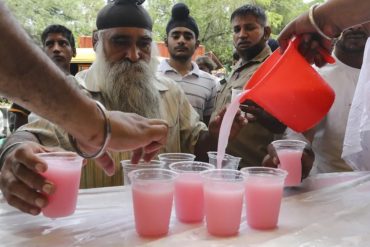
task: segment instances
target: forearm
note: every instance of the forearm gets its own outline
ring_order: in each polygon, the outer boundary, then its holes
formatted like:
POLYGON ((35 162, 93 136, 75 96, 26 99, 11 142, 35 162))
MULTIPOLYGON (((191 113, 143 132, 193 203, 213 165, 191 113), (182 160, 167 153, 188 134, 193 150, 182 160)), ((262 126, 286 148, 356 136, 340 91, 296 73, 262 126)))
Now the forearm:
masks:
POLYGON ((103 137, 103 128, 104 122, 103 117, 96 107, 95 103, 84 95, 71 83, 67 83, 67 78, 47 56, 37 47, 33 43, 6 7, 4 3, 0 0, 0 30, 2 34, 0 41, 0 84, 0 93, 17 103, 64 128, 78 139, 97 146, 101 144, 103 137))
POLYGON ((16 132, 9 137, 7 139, 3 146, 1 147, 0 152, 1 156, 0 157, 0 170, 3 164, 4 160, 4 159, 8 153, 9 153, 17 146, 13 144, 22 143, 28 141, 39 143, 39 141, 37 137, 33 134, 29 132, 25 131, 20 131, 16 132))
POLYGON ((201 131, 196 145, 195 147, 194 154, 196 155, 196 159, 200 161, 208 162, 208 157, 207 152, 210 151, 216 151, 217 149, 218 137, 214 136, 209 133, 209 131, 201 131))
POLYGON ((370 1, 346 0, 329 0, 315 9, 315 19, 320 27, 322 27, 324 32, 328 34, 330 37, 334 37, 340 34, 341 31, 352 26, 370 21, 370 1))

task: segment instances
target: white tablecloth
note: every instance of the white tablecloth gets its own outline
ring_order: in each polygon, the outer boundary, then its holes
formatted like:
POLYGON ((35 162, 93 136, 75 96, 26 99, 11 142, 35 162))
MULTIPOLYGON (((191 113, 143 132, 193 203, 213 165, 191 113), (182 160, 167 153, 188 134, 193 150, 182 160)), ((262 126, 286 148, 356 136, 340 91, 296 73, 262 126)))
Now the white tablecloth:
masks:
POLYGON ((239 236, 227 238, 219 238, 208 235, 204 223, 188 225, 177 222, 174 211, 171 216, 170 231, 167 237, 156 239, 147 239, 141 238, 135 233, 130 186, 80 190, 77 209, 73 216, 52 220, 41 216, 31 216, 21 213, 7 205, 3 199, 0 203, 0 246, 92 246, 167 246, 171 247, 190 246, 269 246, 315 247, 342 246, 370 246, 370 173, 345 173, 323 174, 308 178, 300 187, 286 189, 281 209, 279 224, 277 229, 266 231, 258 231, 249 228, 246 223, 244 209, 239 236))

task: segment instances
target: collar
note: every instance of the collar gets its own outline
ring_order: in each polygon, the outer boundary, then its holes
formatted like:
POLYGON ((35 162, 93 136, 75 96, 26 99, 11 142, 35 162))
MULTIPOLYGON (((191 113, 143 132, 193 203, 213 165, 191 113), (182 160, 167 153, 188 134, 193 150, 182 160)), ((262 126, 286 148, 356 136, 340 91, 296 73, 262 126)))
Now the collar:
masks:
POLYGON ((269 46, 267 44, 264 49, 258 54, 253 58, 245 62, 241 61, 243 60, 241 59, 235 64, 236 70, 243 67, 248 64, 253 63, 261 63, 265 61, 267 57, 271 55, 272 53, 272 52, 269 46))
MULTIPOLYGON (((171 67, 168 59, 163 59, 160 63, 158 69, 158 71, 163 73, 164 74, 168 72, 175 72, 175 73, 180 75, 175 68, 171 67)), ((198 66, 195 62, 191 61, 192 67, 193 69, 188 73, 184 76, 189 75, 194 75, 198 77, 200 77, 200 70, 198 66)))

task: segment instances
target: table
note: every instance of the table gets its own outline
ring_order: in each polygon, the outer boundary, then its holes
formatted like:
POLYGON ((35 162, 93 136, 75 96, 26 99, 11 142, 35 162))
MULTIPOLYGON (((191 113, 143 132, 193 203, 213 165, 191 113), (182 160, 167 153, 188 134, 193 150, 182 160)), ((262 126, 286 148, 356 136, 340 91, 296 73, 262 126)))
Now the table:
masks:
POLYGON ((219 238, 211 236, 207 233, 204 224, 182 224, 177 221, 173 212, 171 217, 170 232, 166 237, 155 239, 145 239, 138 236, 135 231, 133 218, 130 186, 90 189, 80 190, 77 209, 73 216, 53 220, 40 216, 32 216, 21 213, 7 205, 3 199, 0 203, 0 246, 64 246, 168 246, 172 247, 191 246, 217 247, 226 246, 262 246, 266 247, 285 246, 299 247, 358 246, 369 246, 370 240, 370 172, 353 172, 347 173, 320 174, 307 178, 300 187, 286 189, 281 209, 279 225, 277 229, 266 231, 258 231, 249 228, 246 223, 244 209, 239 236, 227 238, 219 238))

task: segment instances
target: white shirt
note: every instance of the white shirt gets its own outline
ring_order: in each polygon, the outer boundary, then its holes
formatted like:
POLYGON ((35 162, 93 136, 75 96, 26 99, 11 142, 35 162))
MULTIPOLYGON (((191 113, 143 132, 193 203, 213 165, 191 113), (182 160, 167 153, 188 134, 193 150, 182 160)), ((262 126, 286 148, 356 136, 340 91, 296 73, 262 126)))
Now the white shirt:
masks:
MULTIPOLYGON (((333 89, 336 96, 333 104, 327 115, 324 118, 314 129, 315 133, 311 146, 315 154, 313 173, 349 171, 351 171, 351 168, 341 157, 345 132, 347 123, 348 116, 359 75, 361 70, 349 66, 343 63, 336 58, 336 64, 329 64, 321 68, 316 68, 317 71, 333 89)), ((287 133, 287 137, 290 139, 297 138, 290 129, 287 133)))
POLYGON ((370 170, 370 37, 367 41, 365 49, 363 62, 358 83, 349 115, 345 138, 344 141, 343 152, 342 156, 354 170, 370 170))
POLYGON ((202 120, 204 116, 211 116, 214 109, 215 99, 217 93, 216 82, 213 77, 209 74, 199 69, 198 65, 192 61, 193 70, 183 76, 179 73, 173 68, 169 65, 168 60, 164 59, 160 63, 158 70, 159 73, 175 81, 181 86, 185 93, 190 103, 197 112, 202 120))

